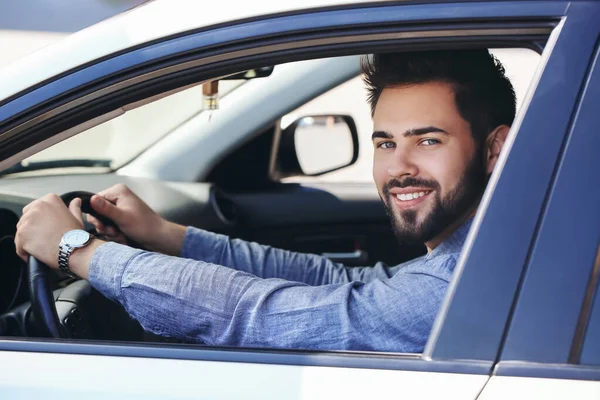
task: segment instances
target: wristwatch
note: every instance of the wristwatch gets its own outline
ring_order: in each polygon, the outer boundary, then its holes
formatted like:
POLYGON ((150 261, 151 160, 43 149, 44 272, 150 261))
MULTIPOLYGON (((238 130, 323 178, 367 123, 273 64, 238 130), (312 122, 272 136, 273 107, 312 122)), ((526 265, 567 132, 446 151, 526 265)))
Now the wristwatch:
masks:
POLYGON ((69 259, 72 252, 88 245, 94 237, 87 231, 79 229, 77 229, 66 232, 63 236, 59 246, 58 266, 61 271, 72 277, 76 277, 69 267, 69 259))

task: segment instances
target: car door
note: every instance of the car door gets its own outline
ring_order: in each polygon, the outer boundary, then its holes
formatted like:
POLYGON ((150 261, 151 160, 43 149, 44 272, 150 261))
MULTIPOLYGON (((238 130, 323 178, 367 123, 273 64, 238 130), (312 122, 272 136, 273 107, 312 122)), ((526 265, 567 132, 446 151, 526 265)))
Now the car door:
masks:
POLYGON ((597 171, 600 166, 597 155, 600 139, 594 127, 600 123, 598 108, 600 104, 600 60, 597 47, 584 88, 581 92, 577 112, 564 143, 562 160, 556 167, 553 186, 548 192, 544 215, 539 225, 537 235, 514 307, 514 311, 506 339, 492 378, 481 395, 481 399, 522 398, 538 397, 548 399, 570 398, 585 399, 596 399, 600 397, 600 296, 598 292, 600 264, 599 250, 600 226, 600 194, 597 171))
MULTIPOLYGON (((474 399, 485 386, 499 354, 524 266, 528 264, 542 209, 597 40, 599 8, 594 2, 568 3, 553 2, 493 2, 438 4, 398 4, 313 11, 308 18, 302 13, 270 17, 262 26, 288 27, 309 19, 314 25, 311 34, 318 35, 316 21, 327 21, 329 38, 335 23, 362 27, 393 26, 427 34, 417 38, 424 42, 431 36, 461 43, 482 40, 501 32, 492 42, 509 42, 533 35, 545 44, 543 62, 532 92, 514 126, 510 141, 491 180, 456 269, 455 276, 426 348, 423 354, 390 354, 359 352, 319 352, 296 350, 217 348, 178 344, 108 343, 11 338, 0 340, 1 390, 6 397, 87 398, 267 398, 280 399, 336 398, 441 398, 474 399), (534 163, 530 150, 543 143, 534 163), (517 208, 514 204, 515 193, 524 193, 517 208), (555 71, 569 71, 558 79, 555 71), (441 25, 432 30, 433 23, 441 25)), ((50 83, 2 104, 0 133, 8 134, 0 144, 0 155, 10 158, 32 145, 111 111, 117 106, 133 100, 131 88, 113 93, 112 103, 100 94, 84 99, 74 107, 52 108, 66 105, 65 98, 79 88, 66 74, 59 89, 50 83)), ((133 96, 148 96, 166 88, 141 85, 133 96)), ((218 29, 238 31, 257 21, 243 21, 218 29)), ((202 71, 204 77, 223 73, 218 63, 202 71)), ((91 80, 86 82, 86 94, 95 89, 91 80)), ((253 24, 251 39, 261 37, 253 24)), ((393 45, 412 44, 401 39, 393 45)), ((367 37, 369 47, 373 46, 373 37, 367 37)), ((289 51, 297 56, 308 56, 304 53, 289 51)), ((378 48, 389 48, 389 41, 378 48)), ((146 52, 160 58, 165 55, 146 52)), ((133 79, 142 75, 140 68, 133 79)))

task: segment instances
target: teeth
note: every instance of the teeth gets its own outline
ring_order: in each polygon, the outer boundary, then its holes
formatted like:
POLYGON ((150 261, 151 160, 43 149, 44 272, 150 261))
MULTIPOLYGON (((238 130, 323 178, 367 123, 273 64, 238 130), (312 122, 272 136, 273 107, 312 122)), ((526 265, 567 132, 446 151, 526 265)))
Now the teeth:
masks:
POLYGON ((400 201, 409 201, 423 196, 427 193, 423 191, 421 192, 412 193, 404 194, 398 194, 397 197, 400 201))

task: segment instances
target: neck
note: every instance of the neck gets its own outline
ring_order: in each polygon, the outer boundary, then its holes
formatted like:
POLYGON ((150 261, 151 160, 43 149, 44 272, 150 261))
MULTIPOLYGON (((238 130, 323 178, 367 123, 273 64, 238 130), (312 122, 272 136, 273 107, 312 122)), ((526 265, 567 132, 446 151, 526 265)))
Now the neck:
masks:
POLYGON ((427 249, 427 253, 430 253, 445 240, 452 235, 456 229, 465 223, 468 219, 472 218, 476 214, 478 203, 477 203, 460 217, 456 219, 453 223, 447 226, 441 233, 437 235, 429 241, 425 242, 427 249))

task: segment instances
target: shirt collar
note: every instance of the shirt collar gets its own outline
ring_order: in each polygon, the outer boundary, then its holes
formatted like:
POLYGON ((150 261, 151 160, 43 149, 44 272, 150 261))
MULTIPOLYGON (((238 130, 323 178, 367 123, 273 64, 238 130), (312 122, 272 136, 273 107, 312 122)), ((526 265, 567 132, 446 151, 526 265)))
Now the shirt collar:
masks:
POLYGON ((470 218, 461 225, 445 240, 441 243, 432 251, 426 255, 426 259, 429 259, 433 257, 446 254, 457 253, 461 251, 473 221, 473 218, 470 218))

